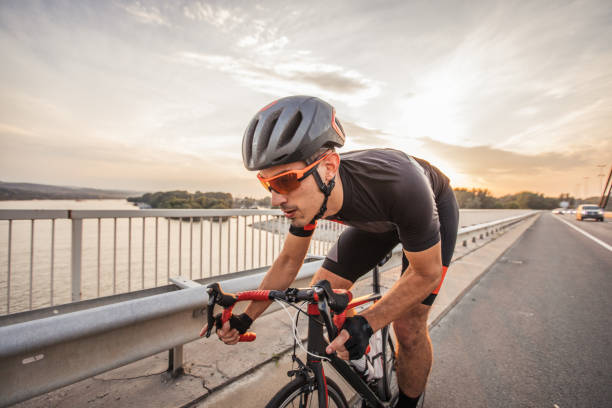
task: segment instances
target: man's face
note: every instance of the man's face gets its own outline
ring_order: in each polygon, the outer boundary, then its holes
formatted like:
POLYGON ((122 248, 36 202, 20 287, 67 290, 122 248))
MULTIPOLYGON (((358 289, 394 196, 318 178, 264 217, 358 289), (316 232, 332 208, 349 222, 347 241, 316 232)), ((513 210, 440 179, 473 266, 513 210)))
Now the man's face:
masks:
MULTIPOLYGON (((280 194, 272 190, 271 204, 274 206, 279 206, 287 218, 291 219, 291 225, 298 227, 307 226, 318 212, 322 204, 324 197, 323 193, 319 189, 313 175, 310 175, 301 181, 298 188, 286 194, 280 194)), ((266 178, 291 170, 302 169, 306 167, 305 163, 300 161, 276 166, 261 170, 260 174, 266 178)), ((316 169, 325 181, 323 173, 325 169, 324 163, 321 163, 317 169, 316 169)))

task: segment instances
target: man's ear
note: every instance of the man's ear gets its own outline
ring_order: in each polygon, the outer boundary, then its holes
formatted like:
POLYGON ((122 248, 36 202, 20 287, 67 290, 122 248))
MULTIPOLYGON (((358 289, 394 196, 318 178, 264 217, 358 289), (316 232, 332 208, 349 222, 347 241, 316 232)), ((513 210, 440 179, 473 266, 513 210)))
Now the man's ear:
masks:
POLYGON ((339 155, 335 152, 327 157, 324 162, 324 170, 325 168, 324 179, 325 183, 328 183, 338 172, 339 165, 340 159, 339 155))

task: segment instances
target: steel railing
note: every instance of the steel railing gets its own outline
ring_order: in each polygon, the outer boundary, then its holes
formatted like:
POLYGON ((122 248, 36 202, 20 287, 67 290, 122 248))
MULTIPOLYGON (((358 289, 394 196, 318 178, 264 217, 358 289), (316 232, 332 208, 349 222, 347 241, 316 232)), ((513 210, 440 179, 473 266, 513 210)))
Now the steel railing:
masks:
MULTIPOLYGON (((46 210, 0 210, 0 315, 26 311, 49 306, 149 288, 169 284, 169 276, 183 276, 192 279, 223 275, 238 271, 270 265, 280 251, 288 228, 288 222, 279 210, 46 210)), ((323 220, 315 232, 309 251, 312 255, 324 255, 345 226, 323 220)))

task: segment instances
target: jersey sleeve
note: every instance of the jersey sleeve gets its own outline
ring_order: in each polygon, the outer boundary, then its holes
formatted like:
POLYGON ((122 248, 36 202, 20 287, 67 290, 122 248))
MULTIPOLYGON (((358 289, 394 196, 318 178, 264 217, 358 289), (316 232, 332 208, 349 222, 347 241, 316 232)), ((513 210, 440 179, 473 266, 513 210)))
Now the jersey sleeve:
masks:
POLYGON ((292 225, 290 225, 289 232, 294 235, 300 237, 307 237, 312 236, 316 227, 317 223, 315 221, 313 224, 309 224, 303 227, 296 227, 292 225))
POLYGON ((393 201, 391 207, 391 218, 398 228, 401 243, 404 249, 410 252, 418 252, 428 249, 440 241, 440 229, 437 208, 435 201, 435 195, 429 181, 418 163, 411 161, 404 168, 404 176, 392 184, 390 197, 393 201))

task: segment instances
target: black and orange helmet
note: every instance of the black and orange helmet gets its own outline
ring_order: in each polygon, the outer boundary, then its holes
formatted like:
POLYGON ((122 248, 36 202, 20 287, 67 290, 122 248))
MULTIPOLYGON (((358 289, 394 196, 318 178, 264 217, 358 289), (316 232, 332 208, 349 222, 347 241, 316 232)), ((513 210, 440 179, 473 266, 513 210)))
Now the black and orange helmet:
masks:
POLYGON ((259 170, 278 165, 299 161, 306 161, 320 149, 328 146, 343 147, 345 140, 345 135, 341 124, 335 116, 335 109, 328 103, 318 98, 309 96, 292 96, 277 100, 267 105, 256 114, 249 124, 243 136, 242 149, 244 166, 249 170, 259 170))

